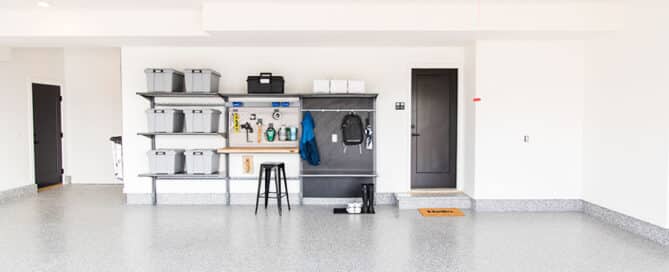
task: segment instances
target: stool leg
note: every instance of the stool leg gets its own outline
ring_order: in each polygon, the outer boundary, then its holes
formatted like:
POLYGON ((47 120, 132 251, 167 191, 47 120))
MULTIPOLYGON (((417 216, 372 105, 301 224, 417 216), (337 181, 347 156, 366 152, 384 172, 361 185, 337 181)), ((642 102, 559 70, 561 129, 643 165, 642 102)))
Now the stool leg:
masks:
POLYGON ((256 201, 255 209, 255 213, 257 216, 258 208, 259 204, 260 192, 262 181, 263 170, 262 167, 259 171, 258 182, 257 194, 256 201))
POLYGON ((285 186, 285 190, 287 202, 288 210, 292 210, 291 209, 289 197, 289 193, 288 188, 286 175, 285 171, 285 167, 281 167, 282 174, 283 178, 283 181, 285 186))
POLYGON ((265 171, 265 208, 266 210, 268 206, 269 196, 269 185, 271 178, 271 168, 266 168, 265 171))
POLYGON ((281 194, 282 194, 281 187, 281 183, 279 177, 279 169, 277 166, 275 169, 274 167, 275 175, 275 182, 277 198, 277 202, 279 214, 281 217, 282 213, 282 208, 281 203, 282 199, 281 194))

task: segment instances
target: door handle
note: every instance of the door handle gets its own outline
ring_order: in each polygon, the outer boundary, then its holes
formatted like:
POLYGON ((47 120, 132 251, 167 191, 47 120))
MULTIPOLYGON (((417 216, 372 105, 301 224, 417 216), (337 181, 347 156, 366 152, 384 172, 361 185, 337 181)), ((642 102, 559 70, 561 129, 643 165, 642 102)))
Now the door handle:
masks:
POLYGON ((416 137, 421 135, 417 133, 412 133, 411 136, 416 137))
POLYGON ((39 141, 34 141, 35 146, 36 145, 39 144, 39 141))

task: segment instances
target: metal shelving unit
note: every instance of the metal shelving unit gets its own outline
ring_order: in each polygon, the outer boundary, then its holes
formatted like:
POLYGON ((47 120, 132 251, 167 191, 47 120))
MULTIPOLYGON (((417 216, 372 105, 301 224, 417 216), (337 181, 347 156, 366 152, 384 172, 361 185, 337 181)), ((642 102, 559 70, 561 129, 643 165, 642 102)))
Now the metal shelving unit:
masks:
MULTIPOLYGON (((148 100, 150 104, 150 108, 153 109, 158 106, 189 107, 225 107, 227 100, 225 96, 219 93, 204 93, 182 92, 137 92, 136 94, 148 100), (156 103, 156 98, 207 98, 220 99, 223 103, 156 103)), ((158 180, 195 180, 226 181, 226 187, 229 188, 227 173, 228 159, 226 155, 226 174, 220 174, 204 175, 182 174, 167 175, 165 174, 140 174, 139 177, 147 177, 152 179, 152 186, 153 204, 157 205, 157 197, 156 184, 158 180)), ((156 149, 156 136, 218 136, 227 137, 227 133, 223 132, 207 133, 193 133, 185 132, 165 133, 159 132, 143 133, 139 132, 137 136, 144 136, 150 138, 151 142, 151 149, 156 149)), ((229 189, 227 200, 229 204, 229 189)))

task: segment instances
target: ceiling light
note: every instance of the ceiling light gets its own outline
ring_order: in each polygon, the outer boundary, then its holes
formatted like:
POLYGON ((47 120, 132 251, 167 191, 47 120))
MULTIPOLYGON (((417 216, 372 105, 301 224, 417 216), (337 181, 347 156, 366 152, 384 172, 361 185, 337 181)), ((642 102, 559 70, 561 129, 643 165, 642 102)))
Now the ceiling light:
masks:
POLYGON ((38 1, 37 4, 37 6, 43 8, 47 8, 51 6, 51 4, 47 1, 38 1))

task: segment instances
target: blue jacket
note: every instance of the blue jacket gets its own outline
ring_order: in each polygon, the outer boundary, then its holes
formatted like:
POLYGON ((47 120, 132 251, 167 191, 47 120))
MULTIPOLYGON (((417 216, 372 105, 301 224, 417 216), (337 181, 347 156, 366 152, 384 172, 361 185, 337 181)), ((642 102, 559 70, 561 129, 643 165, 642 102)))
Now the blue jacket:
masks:
POLYGON ((314 122, 312 116, 310 112, 305 112, 302 123, 302 135, 300 141, 300 154, 302 159, 308 161, 309 164, 316 166, 320 164, 320 159, 317 145, 314 132, 314 122))

